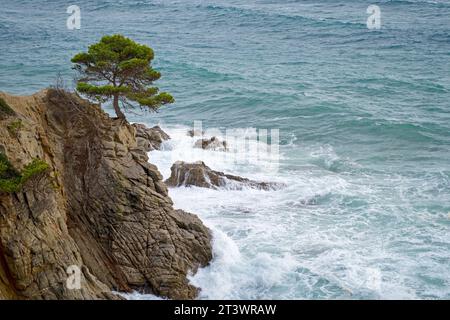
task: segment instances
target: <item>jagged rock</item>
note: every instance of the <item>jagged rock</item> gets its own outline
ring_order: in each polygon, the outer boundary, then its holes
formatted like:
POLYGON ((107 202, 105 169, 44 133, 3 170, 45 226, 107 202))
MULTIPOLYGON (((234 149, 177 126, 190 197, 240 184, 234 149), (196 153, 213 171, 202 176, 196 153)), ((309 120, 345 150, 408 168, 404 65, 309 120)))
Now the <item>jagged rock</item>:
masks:
POLYGON ((195 186, 215 189, 219 188, 240 189, 246 187, 264 190, 275 190, 283 187, 283 184, 267 182, 259 182, 213 170, 206 165, 203 161, 198 161, 193 163, 189 163, 181 161, 176 161, 171 168, 171 176, 165 182, 169 187, 190 186, 195 186))
POLYGON ((227 145, 226 141, 220 141, 217 137, 213 137, 209 139, 200 139, 195 142, 194 147, 197 148, 201 148, 206 150, 223 151, 228 151, 227 145))
MULTIPOLYGON (((176 299, 188 299, 197 297, 198 289, 190 285, 185 275, 208 263, 212 257, 209 231, 196 216, 173 208, 161 175, 155 166, 147 162, 146 149, 136 141, 136 131, 141 130, 118 119, 112 119, 99 107, 70 94, 55 90, 49 90, 25 97, 0 94, 16 114, 0 121, 0 145, 13 166, 19 171, 34 158, 40 158, 50 165, 50 169, 30 179, 25 183, 20 191, 13 193, 0 192, 0 299, 118 299, 111 290, 128 292, 134 289, 176 299), (82 280, 80 290, 69 290, 66 286, 67 268, 72 265, 80 267, 82 280), (9 135, 6 126, 11 117, 21 119, 23 125, 16 136, 9 135)), ((153 145, 153 135, 142 135, 153 145)))
POLYGON ((136 123, 131 125, 136 129, 136 139, 138 147, 142 148, 146 153, 153 150, 160 150, 161 144, 165 141, 170 139, 170 136, 162 130, 159 126, 155 126, 151 128, 147 128, 145 125, 136 123))

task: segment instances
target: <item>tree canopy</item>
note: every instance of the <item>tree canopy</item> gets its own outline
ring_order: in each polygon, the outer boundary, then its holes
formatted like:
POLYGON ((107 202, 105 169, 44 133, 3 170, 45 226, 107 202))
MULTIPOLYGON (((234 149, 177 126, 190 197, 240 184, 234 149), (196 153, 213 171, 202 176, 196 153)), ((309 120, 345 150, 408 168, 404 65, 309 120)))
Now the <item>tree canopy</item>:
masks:
POLYGON ((112 99, 114 109, 118 118, 126 118, 121 109, 136 106, 154 111, 163 105, 174 102, 173 98, 169 93, 159 92, 158 88, 153 86, 153 82, 160 78, 161 74, 150 66, 154 56, 154 52, 149 46, 139 44, 128 38, 121 35, 103 36, 99 42, 90 46, 87 51, 76 54, 71 61, 75 64, 74 69, 78 71, 80 76, 77 81, 77 91, 99 102, 105 102, 112 99))

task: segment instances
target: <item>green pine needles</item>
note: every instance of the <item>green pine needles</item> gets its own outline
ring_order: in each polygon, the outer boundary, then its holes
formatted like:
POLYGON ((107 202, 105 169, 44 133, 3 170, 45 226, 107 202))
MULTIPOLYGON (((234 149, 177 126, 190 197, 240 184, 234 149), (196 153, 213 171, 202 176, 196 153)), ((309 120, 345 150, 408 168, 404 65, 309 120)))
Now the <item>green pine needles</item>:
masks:
POLYGON ((159 92, 158 88, 153 86, 153 82, 160 78, 161 74, 150 66, 154 56, 154 52, 150 47, 136 43, 132 40, 121 35, 103 36, 99 42, 90 46, 87 52, 78 53, 70 60, 75 64, 74 69, 78 71, 80 75, 77 84, 77 91, 98 102, 105 102, 111 100, 117 117, 126 119, 120 108, 137 106, 153 111, 166 104, 173 103, 174 99, 169 93, 159 92))

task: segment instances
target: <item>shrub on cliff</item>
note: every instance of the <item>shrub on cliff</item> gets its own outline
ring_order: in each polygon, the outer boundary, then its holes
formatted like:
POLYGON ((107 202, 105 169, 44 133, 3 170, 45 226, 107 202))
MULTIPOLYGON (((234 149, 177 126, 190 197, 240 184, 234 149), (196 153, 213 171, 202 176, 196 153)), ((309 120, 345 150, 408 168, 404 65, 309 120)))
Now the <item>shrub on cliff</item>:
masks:
POLYGON ((78 53, 70 60, 75 64, 74 69, 78 71, 80 75, 77 85, 77 91, 99 102, 105 102, 111 100, 116 114, 119 118, 126 119, 118 102, 123 108, 132 107, 136 104, 143 108, 154 111, 163 105, 174 102, 173 96, 165 92, 159 92, 159 88, 152 86, 153 82, 159 79, 161 74, 150 66, 155 55, 150 47, 136 43, 132 40, 121 35, 103 36, 99 42, 90 46, 87 52, 78 53))
POLYGON ((19 119, 12 121, 11 123, 7 125, 7 128, 11 135, 17 137, 19 131, 23 128, 23 124, 21 120, 19 119))
POLYGON ((4 99, 0 97, 0 119, 3 118, 7 118, 5 117, 10 116, 15 114, 11 107, 8 105, 4 99))
POLYGON ((11 193, 19 191, 22 187, 29 179, 38 174, 47 170, 50 167, 47 163, 40 159, 33 159, 32 162, 25 166, 21 173, 16 170, 11 164, 4 153, 0 153, 0 191, 11 193))

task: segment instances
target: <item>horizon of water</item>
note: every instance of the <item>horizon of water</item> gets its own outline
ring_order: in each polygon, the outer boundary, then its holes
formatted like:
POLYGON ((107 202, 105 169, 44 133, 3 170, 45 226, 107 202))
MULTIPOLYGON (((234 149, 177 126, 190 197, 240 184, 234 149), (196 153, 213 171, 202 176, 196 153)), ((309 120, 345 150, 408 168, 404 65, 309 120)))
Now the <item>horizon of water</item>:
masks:
POLYGON ((140 112, 127 114, 130 120, 151 125, 160 124, 172 137, 162 149, 148 154, 167 179, 173 160, 202 160, 213 169, 258 180, 284 182, 288 187, 275 191, 186 188, 172 188, 169 192, 176 207, 195 213, 213 230, 214 261, 189 279, 202 289, 200 299, 263 299, 450 299, 450 1, 324 1, 235 0, 133 1, 76 1, 81 10, 81 30, 66 29, 67 5, 64 1, 6 0, 0 10, 0 90, 18 94, 32 93, 54 83, 59 72, 71 86, 70 58, 106 34, 120 33, 151 46, 155 52, 154 66, 164 75, 157 85, 174 95, 176 103, 165 107, 155 114, 140 112), (201 120, 205 129, 254 128, 280 130, 280 170, 267 170, 264 162, 253 164, 224 161, 220 152, 194 150, 186 132, 195 120, 201 120), (381 8, 381 30, 368 30, 366 9, 373 3, 381 8))

